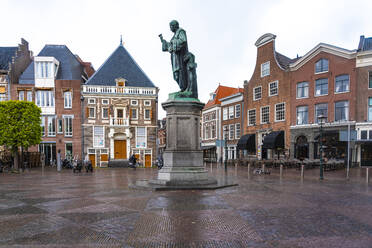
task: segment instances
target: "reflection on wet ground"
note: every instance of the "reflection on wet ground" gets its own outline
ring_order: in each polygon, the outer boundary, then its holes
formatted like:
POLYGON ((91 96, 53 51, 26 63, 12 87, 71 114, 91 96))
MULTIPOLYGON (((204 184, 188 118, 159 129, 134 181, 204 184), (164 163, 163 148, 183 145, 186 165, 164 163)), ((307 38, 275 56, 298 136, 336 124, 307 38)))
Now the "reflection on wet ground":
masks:
MULTIPOLYGON (((226 175, 238 181, 239 186, 213 190, 198 191, 194 190, 155 192, 128 188, 128 184, 132 184, 139 179, 151 179, 156 177, 157 169, 98 169, 92 174, 73 174, 68 170, 58 173, 51 169, 37 169, 21 174, 0 174, 0 247, 359 247, 372 247, 372 186, 366 184, 365 171, 358 168, 351 169, 350 180, 345 180, 346 172, 342 170, 325 173, 325 180, 319 181, 319 170, 306 170, 302 180, 297 169, 272 170, 270 175, 255 175, 245 167, 230 166, 226 175)), ((222 165, 206 164, 208 171, 217 177, 226 177, 225 171, 222 165)))

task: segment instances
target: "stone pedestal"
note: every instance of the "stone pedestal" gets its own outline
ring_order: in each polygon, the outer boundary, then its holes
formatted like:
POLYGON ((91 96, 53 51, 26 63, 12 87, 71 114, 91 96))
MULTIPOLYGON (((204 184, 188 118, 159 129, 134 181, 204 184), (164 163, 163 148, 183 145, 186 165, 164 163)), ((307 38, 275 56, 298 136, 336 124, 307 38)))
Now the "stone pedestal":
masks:
POLYGON ((141 187, 150 188, 156 190, 196 189, 215 189, 224 187, 238 185, 226 176, 218 180, 209 175, 203 164, 203 153, 200 147, 200 120, 201 114, 204 104, 195 99, 173 99, 161 104, 167 113, 166 140, 166 147, 163 154, 164 166, 158 173, 157 179, 151 180, 140 180, 136 182, 136 187, 141 187))

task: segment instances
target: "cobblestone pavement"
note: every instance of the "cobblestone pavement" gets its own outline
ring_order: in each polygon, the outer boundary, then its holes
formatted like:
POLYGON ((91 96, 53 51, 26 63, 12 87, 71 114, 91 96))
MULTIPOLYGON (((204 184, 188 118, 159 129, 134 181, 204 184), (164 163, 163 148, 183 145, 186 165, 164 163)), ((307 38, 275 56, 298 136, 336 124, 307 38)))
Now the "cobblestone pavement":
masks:
MULTIPOLYGON (((184 247, 295 247, 372 247, 372 186, 366 183, 364 169, 351 169, 351 180, 345 180, 345 171, 325 172, 325 181, 318 181, 319 169, 305 171, 305 178, 301 180, 299 171, 292 169, 285 169, 281 178, 278 170, 272 170, 271 175, 254 175, 248 172, 247 167, 230 167, 227 174, 238 181, 239 186, 216 190, 196 191, 167 191, 155 192, 130 189, 128 185, 139 179, 147 179, 156 177, 157 169, 98 169, 92 174, 74 174, 68 170, 58 173, 53 169, 37 169, 21 174, 0 174, 0 247, 184 247)), ((216 176, 221 176, 225 173, 221 166, 207 164, 207 169, 216 176)))

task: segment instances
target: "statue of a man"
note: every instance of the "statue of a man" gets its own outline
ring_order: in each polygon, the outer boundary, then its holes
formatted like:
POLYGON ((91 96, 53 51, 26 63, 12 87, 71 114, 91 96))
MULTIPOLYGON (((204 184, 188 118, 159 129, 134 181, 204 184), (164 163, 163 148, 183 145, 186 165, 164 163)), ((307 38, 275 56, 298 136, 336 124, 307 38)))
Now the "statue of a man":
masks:
POLYGON ((173 73, 173 78, 178 84, 182 92, 186 90, 187 86, 187 66, 184 60, 185 55, 188 53, 188 50, 186 31, 179 27, 179 23, 175 20, 170 22, 170 28, 174 35, 170 41, 168 42, 164 40, 161 34, 159 36, 161 40, 162 44, 162 51, 168 51, 171 55, 171 61, 173 73))

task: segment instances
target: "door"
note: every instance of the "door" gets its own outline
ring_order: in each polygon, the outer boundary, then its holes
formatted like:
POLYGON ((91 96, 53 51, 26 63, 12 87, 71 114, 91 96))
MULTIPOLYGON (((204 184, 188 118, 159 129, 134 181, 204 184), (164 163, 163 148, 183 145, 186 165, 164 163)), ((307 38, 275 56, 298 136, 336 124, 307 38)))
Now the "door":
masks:
POLYGON ((89 154, 89 159, 91 162, 93 167, 96 167, 95 154, 89 154))
POLYGON ((114 143, 114 159, 127 159, 126 142, 126 140, 115 140, 114 143))
POLYGON ((145 154, 145 167, 151 167, 151 154, 145 154))

